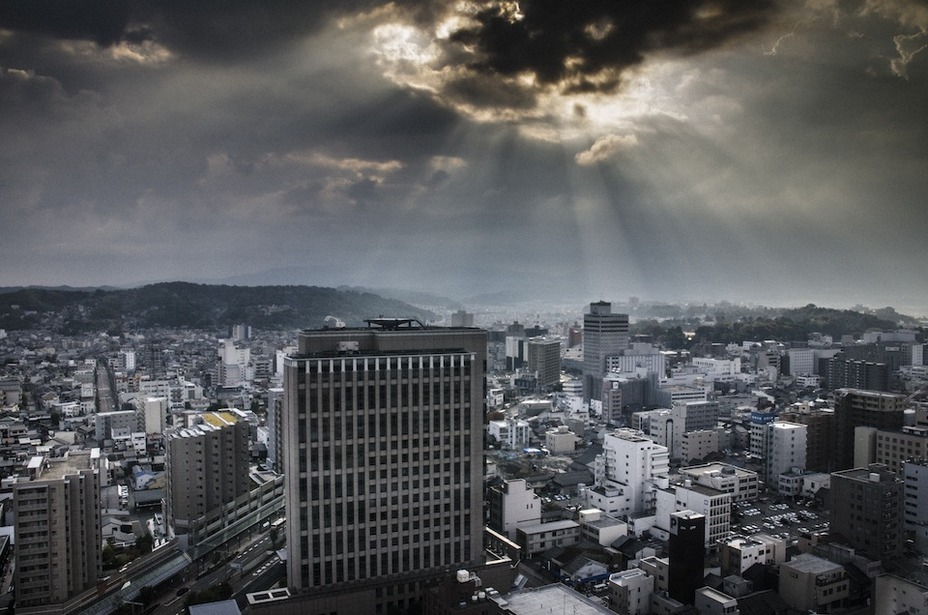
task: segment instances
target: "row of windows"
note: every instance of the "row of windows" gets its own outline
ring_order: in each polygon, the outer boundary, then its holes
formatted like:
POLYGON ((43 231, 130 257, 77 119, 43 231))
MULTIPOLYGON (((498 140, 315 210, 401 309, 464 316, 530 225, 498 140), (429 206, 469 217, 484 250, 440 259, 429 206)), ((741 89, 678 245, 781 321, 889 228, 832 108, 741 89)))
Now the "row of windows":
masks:
POLYGON ((304 585, 314 587, 332 583, 340 583, 392 574, 417 571, 434 567, 445 566, 470 560, 472 556, 469 541, 464 540, 453 544, 442 544, 400 553, 396 551, 367 555, 362 553, 356 557, 352 554, 346 558, 341 558, 337 561, 329 561, 301 564, 301 574, 304 585))

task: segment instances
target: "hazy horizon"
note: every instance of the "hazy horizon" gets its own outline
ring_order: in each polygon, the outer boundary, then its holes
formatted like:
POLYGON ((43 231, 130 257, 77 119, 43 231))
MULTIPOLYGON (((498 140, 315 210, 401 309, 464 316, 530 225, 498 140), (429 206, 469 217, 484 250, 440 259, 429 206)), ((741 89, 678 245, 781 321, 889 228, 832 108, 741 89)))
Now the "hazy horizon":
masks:
POLYGON ((457 298, 512 290, 563 301, 718 301, 775 306, 886 307, 921 316, 928 312, 925 265, 928 261, 928 121, 928 6, 900 0, 867 0, 854 4, 802 1, 651 3, 445 2, 350 0, 325 8, 313 3, 135 3, 92 0, 61 12, 59 4, 38 0, 0 7, 0 263, 0 286, 132 286, 166 280, 284 279, 307 285, 406 288, 457 298))

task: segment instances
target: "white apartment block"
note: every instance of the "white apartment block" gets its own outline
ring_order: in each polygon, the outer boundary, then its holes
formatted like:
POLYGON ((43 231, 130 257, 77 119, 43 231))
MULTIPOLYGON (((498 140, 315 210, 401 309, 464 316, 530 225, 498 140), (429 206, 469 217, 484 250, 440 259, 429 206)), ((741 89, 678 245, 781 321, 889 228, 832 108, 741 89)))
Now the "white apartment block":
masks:
POLYGON ((487 427, 488 433, 501 443, 504 448, 512 450, 519 450, 529 445, 531 431, 529 425, 526 421, 512 417, 508 419, 496 421, 489 421, 487 427))
POLYGON ((801 424, 782 421, 775 421, 768 426, 768 443, 766 460, 767 478, 770 483, 775 483, 780 474, 784 474, 795 468, 804 470, 806 466, 807 426, 801 424))
POLYGON ((816 374, 816 351, 811 348, 792 348, 787 351, 789 359, 790 373, 794 376, 808 376, 816 374))
POLYGON ((527 487, 525 479, 507 480, 501 484, 491 487, 487 492, 488 526, 511 539, 516 540, 516 529, 521 525, 538 525, 541 521, 542 502, 540 498, 532 489, 527 487))
POLYGON ((629 429, 619 429, 605 435, 602 454, 597 456, 594 466, 595 488, 587 490, 588 502, 613 516, 635 514, 654 509, 654 492, 657 488, 667 486, 669 475, 669 453, 666 447, 658 445, 638 431, 629 429))

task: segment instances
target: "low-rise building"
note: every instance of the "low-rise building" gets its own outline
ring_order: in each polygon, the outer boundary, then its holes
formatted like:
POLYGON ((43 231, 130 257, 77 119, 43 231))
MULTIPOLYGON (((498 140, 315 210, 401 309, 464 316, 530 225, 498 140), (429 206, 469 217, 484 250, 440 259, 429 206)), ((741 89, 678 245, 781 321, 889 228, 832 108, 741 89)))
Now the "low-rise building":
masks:
POLYGON ((779 592, 784 601, 794 608, 802 612, 817 612, 824 613, 831 612, 843 606, 843 601, 848 597, 850 584, 843 566, 811 554, 802 554, 781 565, 779 592))

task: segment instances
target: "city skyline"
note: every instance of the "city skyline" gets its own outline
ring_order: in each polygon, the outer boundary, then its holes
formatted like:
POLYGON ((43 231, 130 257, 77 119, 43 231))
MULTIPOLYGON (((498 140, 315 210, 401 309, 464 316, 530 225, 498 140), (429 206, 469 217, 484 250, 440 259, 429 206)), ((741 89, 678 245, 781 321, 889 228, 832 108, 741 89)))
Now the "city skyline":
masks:
POLYGON ((98 0, 62 7, 53 1, 6 3, 0 10, 0 211, 4 230, 0 285, 126 286, 166 280, 229 281, 279 277, 287 283, 411 288, 455 296, 528 288, 578 299, 739 300, 770 305, 893 306, 903 312, 924 312, 928 176, 926 145, 928 9, 923 3, 869 0, 850 6, 827 2, 694 2, 681 9, 647 3, 469 3, 351 1, 329 9, 302 3, 176 5, 98 0))

